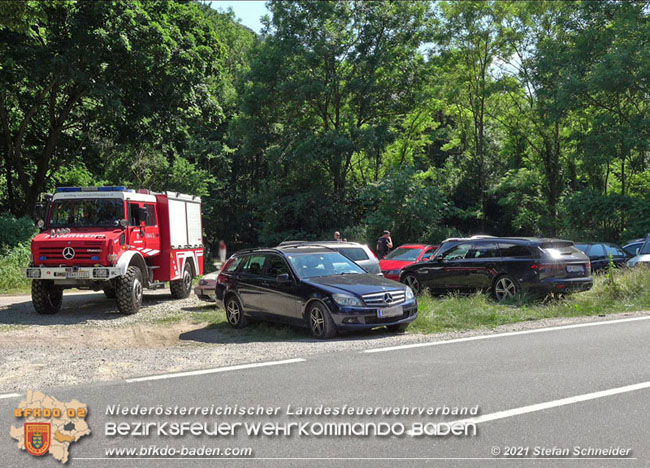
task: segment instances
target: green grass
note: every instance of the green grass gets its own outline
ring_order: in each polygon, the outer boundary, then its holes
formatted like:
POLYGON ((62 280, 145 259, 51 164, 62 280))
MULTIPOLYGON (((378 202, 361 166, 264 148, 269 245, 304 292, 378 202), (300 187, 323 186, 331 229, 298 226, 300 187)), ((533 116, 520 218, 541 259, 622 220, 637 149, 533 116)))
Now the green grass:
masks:
POLYGON ((23 278, 21 269, 29 265, 30 259, 30 250, 29 245, 19 245, 0 256, 0 294, 30 293, 31 287, 31 281, 23 278))
POLYGON ((433 333, 481 328, 492 328, 502 325, 525 321, 559 317, 591 316, 634 311, 650 310, 650 268, 638 267, 634 269, 615 270, 610 273, 596 275, 594 287, 590 291, 572 294, 563 298, 542 300, 525 297, 507 304, 498 304, 485 294, 479 293, 468 296, 451 295, 441 298, 424 295, 419 298, 419 310, 418 317, 408 329, 413 333, 433 333))

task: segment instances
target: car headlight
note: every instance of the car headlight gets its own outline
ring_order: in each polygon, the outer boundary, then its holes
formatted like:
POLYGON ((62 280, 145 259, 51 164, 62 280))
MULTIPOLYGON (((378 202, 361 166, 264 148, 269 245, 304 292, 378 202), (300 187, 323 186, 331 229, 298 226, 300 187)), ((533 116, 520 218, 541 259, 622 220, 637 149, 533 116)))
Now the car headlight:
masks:
POLYGON ((399 276, 401 270, 397 269, 393 270, 389 270, 384 273, 388 275, 399 276))
POLYGON ((407 286, 405 291, 406 295, 406 300, 409 300, 414 298, 415 296, 412 290, 409 286, 407 286))
POLYGON ((362 306, 361 300, 356 297, 344 294, 333 294, 332 297, 335 302, 339 305, 348 306, 362 306))

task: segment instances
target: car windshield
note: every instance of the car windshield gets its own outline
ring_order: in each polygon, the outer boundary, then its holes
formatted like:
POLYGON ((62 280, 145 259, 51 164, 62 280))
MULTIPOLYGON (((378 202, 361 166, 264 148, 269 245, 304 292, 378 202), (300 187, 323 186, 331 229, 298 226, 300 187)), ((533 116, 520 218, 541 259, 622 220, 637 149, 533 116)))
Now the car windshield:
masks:
POLYGON ((124 205, 123 200, 115 198, 105 199, 66 199, 54 201, 49 226, 53 227, 118 227, 120 220, 125 218, 124 205))
POLYGON ((297 275, 301 278, 309 278, 345 274, 360 274, 367 273, 363 269, 341 254, 337 252, 321 252, 317 253, 310 253, 292 254, 287 256, 289 259, 297 275))
POLYGON ((416 261, 422 252, 423 249, 413 248, 408 248, 400 247, 392 251, 383 259, 388 260, 411 261, 416 261))

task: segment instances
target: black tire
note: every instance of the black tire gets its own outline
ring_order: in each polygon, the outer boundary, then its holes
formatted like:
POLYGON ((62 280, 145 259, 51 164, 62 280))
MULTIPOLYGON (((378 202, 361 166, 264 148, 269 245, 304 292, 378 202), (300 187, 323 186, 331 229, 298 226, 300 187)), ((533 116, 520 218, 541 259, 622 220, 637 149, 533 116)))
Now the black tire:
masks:
POLYGON ((240 302, 236 296, 231 294, 226 300, 224 305, 226 313, 226 317, 230 325, 237 329, 244 328, 248 323, 248 318, 244 315, 244 311, 242 306, 240 302))
POLYGON ((107 298, 111 299, 115 299, 116 297, 116 292, 115 288, 112 284, 109 286, 105 286, 103 289, 104 294, 107 298))
POLYGON ((422 291, 422 285, 420 281, 415 274, 410 273, 406 275, 401 279, 401 283, 405 284, 411 288, 414 294, 419 295, 422 291))
POLYGON ((337 330, 334 322, 329 311, 326 306, 319 302, 313 302, 308 309, 306 319, 307 319, 310 331, 313 336, 318 339, 330 339, 336 336, 337 330))
POLYGON ((183 272, 180 279, 172 281, 170 281, 170 289, 173 299, 183 299, 188 297, 191 292, 192 286, 192 279, 193 279, 191 266, 189 264, 187 260, 186 260, 183 272))
POLYGON ((142 277, 142 272, 138 267, 130 266, 127 270, 126 274, 117 278, 115 292, 116 292, 117 304, 119 312, 123 314, 133 314, 139 311, 142 303, 143 290, 142 277))
POLYGON ((497 302, 501 302, 507 299, 513 299, 518 296, 521 292, 521 288, 519 284, 515 279, 508 275, 502 275, 495 280, 492 289, 492 293, 494 298, 497 302))
POLYGON ((410 323, 403 323, 399 324, 387 326, 387 330, 392 333, 404 333, 408 327, 410 323))
POLYGON ((51 280, 33 280, 31 289, 33 306, 37 313, 47 315, 55 314, 60 311, 62 303, 63 290, 55 285, 51 280))

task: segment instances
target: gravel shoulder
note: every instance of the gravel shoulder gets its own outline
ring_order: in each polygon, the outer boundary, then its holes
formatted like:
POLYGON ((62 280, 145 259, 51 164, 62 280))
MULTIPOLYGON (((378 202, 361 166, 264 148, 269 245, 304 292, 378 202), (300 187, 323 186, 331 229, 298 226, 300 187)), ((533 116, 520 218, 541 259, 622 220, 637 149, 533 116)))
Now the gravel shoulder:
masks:
POLYGON ((184 300, 172 300, 168 290, 145 293, 143 309, 137 314, 129 316, 118 315, 113 301, 105 298, 102 293, 73 293, 64 296, 64 305, 61 313, 51 316, 40 316, 33 310, 29 296, 0 296, 0 392, 12 392, 106 381, 178 371, 226 366, 236 364, 306 356, 321 353, 359 350, 403 344, 436 341, 479 335, 628 317, 650 315, 650 312, 628 313, 594 317, 566 318, 530 321, 496 328, 426 335, 414 334, 390 335, 383 329, 348 335, 326 342, 313 340, 306 330, 281 328, 281 334, 277 325, 267 324, 269 333, 241 334, 225 328, 209 328, 206 322, 197 319, 197 314, 215 311, 217 306, 200 301, 193 295, 184 300))

